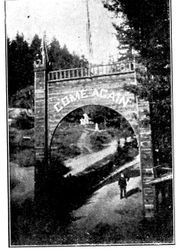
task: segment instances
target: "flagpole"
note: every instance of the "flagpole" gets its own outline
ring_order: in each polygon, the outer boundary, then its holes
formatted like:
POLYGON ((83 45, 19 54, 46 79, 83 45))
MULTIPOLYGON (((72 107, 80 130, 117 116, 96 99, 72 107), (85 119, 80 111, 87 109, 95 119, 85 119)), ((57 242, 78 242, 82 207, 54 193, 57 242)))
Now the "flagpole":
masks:
POLYGON ((91 36, 90 20, 89 7, 89 3, 88 1, 90 0, 84 0, 86 1, 86 5, 87 19, 87 27, 86 31, 87 39, 87 45, 89 60, 89 68, 91 71, 91 63, 93 55, 92 45, 91 36))

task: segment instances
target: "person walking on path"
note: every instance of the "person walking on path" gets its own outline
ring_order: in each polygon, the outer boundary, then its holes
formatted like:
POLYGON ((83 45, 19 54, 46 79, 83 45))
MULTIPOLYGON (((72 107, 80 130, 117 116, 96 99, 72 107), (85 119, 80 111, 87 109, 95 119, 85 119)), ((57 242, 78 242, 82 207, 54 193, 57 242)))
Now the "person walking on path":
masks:
POLYGON ((120 199, 125 198, 123 197, 127 198, 126 188, 127 184, 126 178, 125 177, 123 173, 121 173, 121 175, 119 179, 118 184, 120 188, 120 199))

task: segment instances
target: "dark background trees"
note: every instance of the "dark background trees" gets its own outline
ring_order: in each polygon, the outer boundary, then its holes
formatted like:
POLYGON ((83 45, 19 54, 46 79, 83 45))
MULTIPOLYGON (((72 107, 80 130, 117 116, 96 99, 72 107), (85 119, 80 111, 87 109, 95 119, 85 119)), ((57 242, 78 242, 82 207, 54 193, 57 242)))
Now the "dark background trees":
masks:
MULTIPOLYGON (((23 34, 17 33, 15 39, 10 40, 8 37, 7 42, 8 66, 8 93, 9 105, 14 107, 29 108, 33 108, 33 104, 34 92, 33 90, 34 80, 33 63, 37 56, 41 59, 41 43, 42 41, 37 34, 33 36, 32 42, 29 44, 24 38, 23 34)), ((52 42, 47 45, 47 50, 50 63, 50 70, 72 68, 83 67, 87 65, 87 61, 84 56, 80 57, 74 53, 70 53, 65 44, 63 47, 62 47, 57 39, 53 38, 52 42)))
POLYGON ((172 161, 171 136, 171 104, 170 59, 170 17, 169 0, 109 0, 104 2, 104 6, 109 10, 115 13, 117 17, 121 14, 124 18, 124 22, 120 25, 113 24, 117 32, 117 37, 122 45, 129 44, 130 48, 134 48, 138 52, 140 56, 138 59, 147 68, 146 77, 140 74, 139 81, 139 93, 141 97, 146 98, 150 101, 152 134, 153 140, 154 159, 156 164, 160 161, 160 163, 168 163, 170 166, 172 161))
POLYGON ((53 38, 53 39, 49 46, 48 47, 48 51, 49 61, 51 64, 51 68, 52 70, 61 69, 75 68, 82 67, 86 66, 87 62, 83 55, 81 58, 77 55, 75 53, 71 54, 65 44, 62 48, 59 42, 56 38, 53 38))
POLYGON ((34 94, 33 88, 34 80, 33 63, 35 58, 37 54, 41 55, 41 48, 40 50, 41 43, 41 39, 36 34, 30 44, 25 40, 23 34, 17 33, 15 39, 11 40, 8 38, 7 44, 8 62, 8 97, 9 105, 14 107, 29 108, 33 108, 33 100, 34 94))
POLYGON ((33 80, 33 71, 32 56, 30 52, 30 48, 28 44, 24 39, 24 35, 17 34, 15 39, 11 41, 9 38, 7 43, 8 49, 8 92, 9 96, 10 96, 16 92, 16 91, 21 89, 32 84, 33 80))

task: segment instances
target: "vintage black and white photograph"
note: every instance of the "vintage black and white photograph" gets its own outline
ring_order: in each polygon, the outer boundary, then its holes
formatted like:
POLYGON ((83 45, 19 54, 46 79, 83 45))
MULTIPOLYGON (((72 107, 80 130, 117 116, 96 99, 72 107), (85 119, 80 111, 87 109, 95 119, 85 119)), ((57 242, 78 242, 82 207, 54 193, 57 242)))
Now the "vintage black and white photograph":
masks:
POLYGON ((91 246, 138 245, 175 244, 174 234, 173 133, 172 62, 171 14, 172 6, 169 0, 5 0, 5 24, 7 85, 8 175, 8 203, 9 247, 28 246, 91 246))

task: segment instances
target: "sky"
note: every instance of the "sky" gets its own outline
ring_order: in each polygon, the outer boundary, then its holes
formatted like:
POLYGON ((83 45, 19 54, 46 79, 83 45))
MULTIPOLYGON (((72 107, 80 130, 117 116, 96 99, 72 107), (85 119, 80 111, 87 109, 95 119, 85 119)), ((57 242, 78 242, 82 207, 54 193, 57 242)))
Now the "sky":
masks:
MULTIPOLYGON (((74 52, 79 55, 85 55, 88 59, 88 51, 86 29, 87 20, 86 9, 86 0, 6 0, 6 28, 8 37, 13 39, 18 32, 23 33, 26 40, 30 42, 34 35, 38 34, 41 38, 46 30, 47 42, 49 43, 53 37, 57 38, 62 46, 66 44, 70 52, 74 52)), ((101 0, 89 0, 90 21, 93 55, 91 59, 92 63, 107 63, 110 57, 117 58, 118 48, 117 50, 118 42, 115 35, 115 30, 112 25, 113 19, 112 14, 110 13, 104 8, 101 0)))

